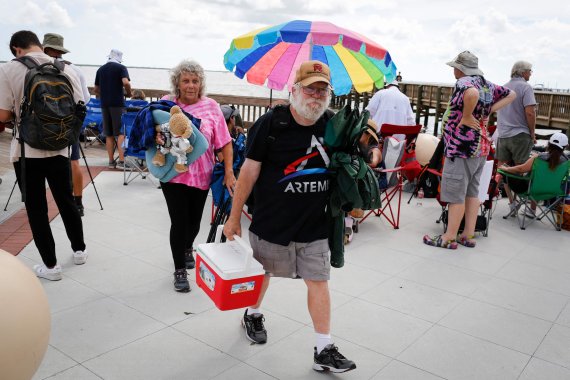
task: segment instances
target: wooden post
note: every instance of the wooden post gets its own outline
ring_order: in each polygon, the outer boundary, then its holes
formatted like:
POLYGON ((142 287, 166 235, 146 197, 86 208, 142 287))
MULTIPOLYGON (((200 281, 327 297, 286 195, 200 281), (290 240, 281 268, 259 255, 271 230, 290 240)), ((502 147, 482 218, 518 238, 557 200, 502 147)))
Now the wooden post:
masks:
POLYGON ((550 127, 552 126, 552 111, 554 100, 553 102, 554 96, 554 94, 550 94, 549 99, 548 113, 547 126, 550 127))
POLYGON ((421 116, 422 102, 423 85, 419 85, 421 86, 418 86, 418 93, 416 99, 416 124, 419 124, 421 116))
POLYGON ((440 118, 440 108, 441 92, 441 88, 442 87, 438 86, 436 91, 435 102, 435 118, 433 134, 437 137, 438 133, 438 126, 440 118))

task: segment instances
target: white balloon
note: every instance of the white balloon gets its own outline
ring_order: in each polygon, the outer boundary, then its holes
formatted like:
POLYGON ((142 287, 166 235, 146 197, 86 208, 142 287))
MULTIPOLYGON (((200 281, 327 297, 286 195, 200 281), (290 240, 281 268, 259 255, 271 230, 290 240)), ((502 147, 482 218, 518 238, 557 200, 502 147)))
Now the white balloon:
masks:
POLYGON ((51 322, 51 316, 48 301, 42 285, 33 272, 18 259, 8 252, 0 250, 0 304, 2 309, 0 313, 0 379, 23 380, 30 380, 37 370, 45 354, 49 341, 51 322))
POLYGON ((422 166, 427 165, 432 157, 439 142, 439 139, 435 136, 429 134, 423 133, 419 133, 416 142, 416 146, 415 151, 417 160, 422 166))

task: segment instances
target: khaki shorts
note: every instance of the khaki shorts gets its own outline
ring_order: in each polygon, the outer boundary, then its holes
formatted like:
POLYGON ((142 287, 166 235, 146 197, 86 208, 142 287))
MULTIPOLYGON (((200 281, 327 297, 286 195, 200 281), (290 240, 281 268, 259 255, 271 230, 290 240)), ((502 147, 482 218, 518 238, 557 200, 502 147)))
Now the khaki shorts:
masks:
POLYGON ((525 133, 520 133, 512 137, 498 139, 496 157, 498 161, 510 162, 512 161, 516 165, 522 164, 528 160, 534 143, 531 139, 530 135, 525 133))
POLYGON ((260 238, 255 234, 250 231, 249 234, 250 242, 255 258, 262 264, 265 271, 272 276, 276 277, 295 278, 301 278, 306 280, 321 281, 326 281, 330 279, 330 253, 327 239, 319 240, 307 243, 292 242, 287 246, 271 243, 260 238))
POLYGON ((444 164, 442 176, 440 200, 445 202, 457 204, 458 203, 464 203, 466 197, 474 198, 478 197, 479 183, 480 177, 486 161, 486 157, 468 158, 456 158, 452 161, 451 159, 446 157, 444 164))

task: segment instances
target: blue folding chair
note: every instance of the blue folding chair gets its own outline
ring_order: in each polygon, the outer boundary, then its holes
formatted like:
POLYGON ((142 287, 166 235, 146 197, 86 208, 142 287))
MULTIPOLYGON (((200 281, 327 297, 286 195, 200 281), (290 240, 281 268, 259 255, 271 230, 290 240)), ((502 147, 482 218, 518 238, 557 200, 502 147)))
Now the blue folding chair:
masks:
POLYGON ((125 100, 125 106, 128 108, 140 107, 141 108, 146 106, 150 103, 148 101, 139 99, 127 99, 129 100, 125 100))
POLYGON ((145 151, 135 154, 129 152, 128 147, 130 132, 137 114, 140 108, 128 107, 127 112, 122 114, 122 127, 125 138, 123 143, 123 147, 125 163, 123 171, 124 175, 124 185, 127 185, 139 176, 143 179, 148 178, 153 185, 159 187, 159 185, 150 174, 146 165, 145 155, 145 151))
POLYGON ((91 145, 98 140, 101 144, 105 144, 105 139, 103 133, 101 104, 100 99, 94 98, 90 98, 89 102, 86 105, 86 116, 83 123, 81 133, 84 137, 84 147, 91 145))

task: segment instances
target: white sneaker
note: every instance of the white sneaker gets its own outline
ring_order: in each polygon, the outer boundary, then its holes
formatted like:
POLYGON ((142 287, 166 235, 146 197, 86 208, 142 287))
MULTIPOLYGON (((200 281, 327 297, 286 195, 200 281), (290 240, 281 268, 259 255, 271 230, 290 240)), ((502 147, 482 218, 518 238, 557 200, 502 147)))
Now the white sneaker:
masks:
POLYGON ((46 279, 52 281, 58 281, 62 279, 62 273, 61 266, 57 265, 52 268, 48 268, 43 264, 38 264, 33 267, 37 277, 46 279))
POLYGON ((525 214, 526 218, 533 219, 537 216, 536 215, 535 211, 531 209, 527 209, 525 212, 525 214))
POLYGON ((73 258, 74 264, 79 265, 85 264, 87 260, 88 254, 86 250, 82 251, 75 251, 73 254, 73 258))

